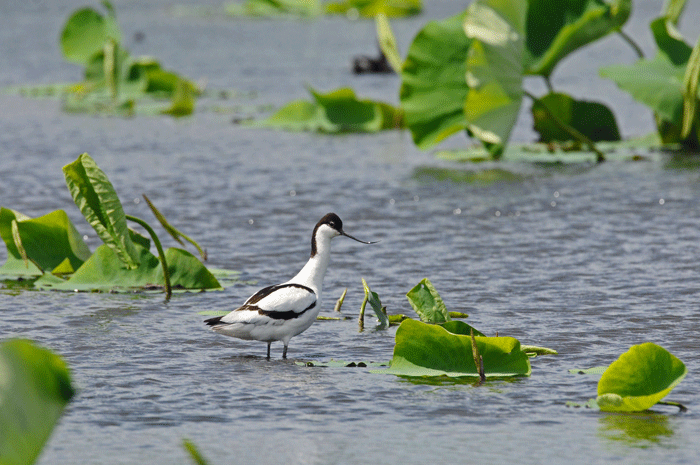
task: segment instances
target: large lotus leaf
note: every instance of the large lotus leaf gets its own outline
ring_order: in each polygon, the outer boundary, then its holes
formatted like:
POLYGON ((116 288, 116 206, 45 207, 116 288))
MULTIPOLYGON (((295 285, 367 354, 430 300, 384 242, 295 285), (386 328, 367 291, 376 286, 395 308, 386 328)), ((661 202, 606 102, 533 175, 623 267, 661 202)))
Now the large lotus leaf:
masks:
POLYGON ((103 5, 107 8, 108 14, 104 16, 92 8, 82 8, 74 12, 66 23, 62 31, 60 41, 63 54, 67 60, 83 64, 88 64, 98 52, 102 51, 107 40, 111 39, 118 43, 121 39, 121 34, 111 4, 105 1, 103 5))
POLYGON ((0 208, 0 233, 6 245, 8 253, 8 260, 0 269, 0 275, 12 275, 35 276, 40 275, 41 271, 35 267, 34 262, 45 271, 54 271, 60 264, 63 271, 76 270, 90 255, 90 251, 80 235, 64 211, 58 210, 38 218, 29 219, 20 214, 4 208, 0 208), (33 262, 25 263, 14 243, 11 231, 11 223, 14 219, 17 223, 17 227, 22 246, 26 254, 33 262))
POLYGON ((601 103, 576 100, 568 95, 560 93, 551 93, 533 102, 532 110, 534 128, 540 135, 540 142, 564 141, 573 140, 572 136, 558 125, 552 117, 550 112, 554 114, 557 119, 574 128, 593 141, 620 141, 620 133, 613 113, 608 107, 601 103))
MULTIPOLYGON (((135 248, 139 252, 140 264, 136 269, 125 269, 121 264, 114 251, 106 245, 99 246, 90 258, 67 280, 59 280, 53 277, 43 276, 35 282, 35 286, 39 288, 74 291, 121 291, 146 289, 154 287, 162 287, 164 283, 163 271, 159 259, 139 244, 135 244, 135 248)), ((174 289, 221 289, 220 285, 216 279, 196 257, 184 250, 171 248, 164 251, 170 273, 171 284, 174 289)))
POLYGON ((389 17, 399 17, 419 14, 422 9, 422 0, 345 0, 340 2, 330 2, 325 4, 327 13, 336 14, 348 14, 356 12, 359 16, 367 18, 372 18, 379 14, 384 14, 389 17))
MULTIPOLYGON (((380 372, 404 376, 438 376, 461 377, 479 377, 479 373, 474 361, 470 336, 454 334, 439 326, 408 319, 403 321, 397 331, 394 352, 389 369, 380 372)), ((519 340, 508 337, 483 337, 479 336, 475 338, 479 352, 483 360, 485 377, 529 376, 531 372, 528 356, 521 350, 519 340)))
POLYGON ((77 206, 102 240, 115 251, 120 260, 128 268, 135 268, 139 263, 139 255, 135 248, 128 231, 125 214, 120 201, 113 186, 105 174, 88 154, 84 153, 74 162, 64 166, 63 170, 69 190, 77 206))
POLYGON ((669 393, 687 375, 687 369, 681 361, 665 349, 653 343, 646 343, 633 346, 606 369, 598 383, 598 396, 596 400, 602 411, 643 411, 653 406, 669 393))
POLYGON ((522 88, 524 51, 524 31, 527 6, 525 2, 504 2, 500 0, 477 0, 468 7, 464 28, 467 37, 473 40, 467 55, 466 70, 466 82, 469 88, 464 107, 464 112, 470 133, 480 139, 494 157, 499 157, 503 151, 517 118, 522 100, 523 92, 522 88))
POLYGON ((632 95, 635 99, 651 108, 661 119, 680 126, 682 122, 683 112, 683 103, 682 84, 686 66, 675 66, 664 53, 660 53, 652 60, 642 59, 631 65, 614 65, 599 69, 601 76, 613 80, 619 87, 632 95))
POLYGON ((425 278, 407 293, 407 297, 411 305, 419 316, 421 320, 427 323, 442 323, 450 321, 449 313, 444 303, 439 294, 428 278, 425 278))
POLYGON ((455 133, 467 129, 467 121, 464 115, 464 105, 469 89, 465 81, 466 65, 466 58, 471 42, 464 33, 463 26, 466 11, 444 20, 428 22, 416 36, 408 50, 401 74, 402 80, 400 94, 401 105, 405 113, 405 120, 415 143, 420 149, 427 149, 455 133))
MULTIPOLYGON (((631 0, 615 0, 608 2, 601 0, 529 0, 526 29, 527 64, 526 69, 529 74, 549 76, 558 62, 572 52, 620 28, 628 20, 631 10, 631 0)), ((512 3, 526 3, 524 2, 508 2, 512 3)))
POLYGON ((64 361, 49 350, 35 346, 32 342, 25 340, 9 340, 0 344, 0 432, 0 462, 4 465, 27 465, 35 462, 66 406, 74 394, 69 371, 64 361))

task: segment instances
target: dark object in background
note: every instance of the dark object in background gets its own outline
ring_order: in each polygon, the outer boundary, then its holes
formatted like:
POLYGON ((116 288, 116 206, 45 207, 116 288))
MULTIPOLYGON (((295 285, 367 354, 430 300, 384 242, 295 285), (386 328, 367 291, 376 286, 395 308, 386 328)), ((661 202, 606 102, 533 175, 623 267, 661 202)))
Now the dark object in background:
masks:
POLYGON ((364 55, 356 56, 353 60, 353 71, 355 74, 378 73, 392 73, 394 72, 384 54, 380 49, 379 56, 375 58, 364 55))

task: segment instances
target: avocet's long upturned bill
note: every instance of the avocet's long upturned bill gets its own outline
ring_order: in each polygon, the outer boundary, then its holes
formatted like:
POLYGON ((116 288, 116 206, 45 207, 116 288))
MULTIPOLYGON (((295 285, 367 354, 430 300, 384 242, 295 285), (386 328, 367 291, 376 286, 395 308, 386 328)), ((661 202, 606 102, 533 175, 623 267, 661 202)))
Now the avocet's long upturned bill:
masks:
POLYGON ((343 232, 341 219, 335 213, 328 213, 316 225, 312 234, 310 259, 297 275, 287 282, 263 288, 247 299, 243 305, 224 316, 208 319, 204 321, 214 331, 225 335, 248 340, 257 340, 267 342, 267 357, 270 358, 270 346, 273 341, 282 341, 284 345, 283 358, 286 358, 289 340, 309 328, 316 319, 319 312, 323 279, 330 260, 330 242, 332 238, 342 235, 362 243, 369 244, 376 243, 362 241, 343 232))

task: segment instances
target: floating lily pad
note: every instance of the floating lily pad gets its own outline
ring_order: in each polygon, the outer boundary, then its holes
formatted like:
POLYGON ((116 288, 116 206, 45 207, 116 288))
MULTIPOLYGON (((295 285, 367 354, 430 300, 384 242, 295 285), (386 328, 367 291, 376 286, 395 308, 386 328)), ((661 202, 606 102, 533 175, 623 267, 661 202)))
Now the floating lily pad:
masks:
MULTIPOLYGON (((413 377, 433 377, 437 376, 460 377, 479 377, 479 372, 474 361, 470 336, 455 334, 438 325, 428 324, 409 319, 404 321, 397 331, 393 358, 388 369, 374 372, 413 377)), ((510 337, 485 337, 477 336, 475 338, 480 355, 483 359, 484 373, 487 378, 496 377, 529 376, 531 372, 528 356, 522 351, 518 340, 510 337)))
POLYGON ((62 359, 47 349, 41 348, 26 340, 9 340, 0 344, 0 432, 0 462, 4 465, 31 464, 35 462, 66 406, 75 394, 68 368, 62 359))
POLYGON ((649 342, 633 346, 606 369, 598 383, 598 396, 596 400, 602 411, 623 411, 630 412, 647 410, 661 400, 677 385, 683 380, 687 373, 687 369, 684 363, 665 349, 655 344, 649 342))

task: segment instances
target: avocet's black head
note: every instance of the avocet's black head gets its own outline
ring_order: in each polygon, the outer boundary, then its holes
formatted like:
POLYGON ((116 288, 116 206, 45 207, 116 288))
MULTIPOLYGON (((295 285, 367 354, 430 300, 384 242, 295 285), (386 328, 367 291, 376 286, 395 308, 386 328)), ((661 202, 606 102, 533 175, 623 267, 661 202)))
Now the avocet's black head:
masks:
POLYGON ((362 241, 348 234, 343 231, 343 225, 342 221, 338 215, 334 213, 328 213, 317 223, 313 231, 312 238, 311 257, 315 256, 317 252, 317 248, 316 239, 318 230, 325 225, 337 234, 335 234, 330 237, 334 237, 338 235, 342 235, 350 238, 358 242, 366 244, 372 244, 377 242, 370 242, 362 241))

